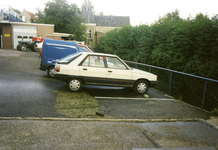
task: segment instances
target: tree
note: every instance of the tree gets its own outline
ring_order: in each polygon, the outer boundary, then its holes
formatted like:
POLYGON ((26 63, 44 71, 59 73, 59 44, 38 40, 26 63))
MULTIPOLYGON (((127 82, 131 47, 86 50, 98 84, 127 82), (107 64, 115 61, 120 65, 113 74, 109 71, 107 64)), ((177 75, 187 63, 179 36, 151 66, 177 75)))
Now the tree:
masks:
POLYGON ((76 4, 73 4, 69 5, 67 1, 68 0, 53 0, 48 2, 44 5, 46 5, 43 11, 39 9, 37 9, 37 13, 34 15, 37 16, 38 21, 36 22, 40 23, 49 24, 54 24, 55 26, 55 32, 67 33, 74 34, 75 38, 75 40, 82 41, 86 40, 85 39, 84 36, 85 32, 85 28, 84 25, 80 24, 83 22, 83 19, 76 14, 81 12, 76 4))
POLYGON ((100 13, 99 11, 99 16, 104 16, 104 14, 102 10, 100 13))
POLYGON ((34 19, 31 17, 30 21, 31 23, 35 23, 34 19))
POLYGON ((43 11, 44 10, 39 9, 41 8, 36 8, 36 13, 34 14, 37 19, 37 23, 46 23, 44 21, 45 15, 43 11))
POLYGON ((91 13, 95 14, 94 7, 94 6, 91 1, 92 0, 84 0, 83 4, 82 2, 81 11, 84 12, 93 12, 91 13))
POLYGON ((134 61, 171 69, 192 74, 206 77, 216 79, 218 78, 218 14, 210 19, 207 15, 197 14, 195 18, 190 18, 184 19, 180 18, 178 9, 172 13, 168 13, 150 26, 142 25, 134 27, 128 26, 124 26, 107 32, 105 36, 100 38, 97 47, 97 51, 100 52, 110 53, 119 55, 122 58, 127 60, 134 61))

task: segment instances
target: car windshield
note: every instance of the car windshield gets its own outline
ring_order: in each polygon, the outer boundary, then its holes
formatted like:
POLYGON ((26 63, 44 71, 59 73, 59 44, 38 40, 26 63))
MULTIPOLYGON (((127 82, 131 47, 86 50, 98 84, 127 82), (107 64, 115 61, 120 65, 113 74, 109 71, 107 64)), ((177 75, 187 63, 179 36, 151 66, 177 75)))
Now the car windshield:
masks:
POLYGON ((81 55, 80 53, 76 53, 69 55, 57 61, 59 63, 65 63, 69 62, 69 61, 74 59, 81 55))

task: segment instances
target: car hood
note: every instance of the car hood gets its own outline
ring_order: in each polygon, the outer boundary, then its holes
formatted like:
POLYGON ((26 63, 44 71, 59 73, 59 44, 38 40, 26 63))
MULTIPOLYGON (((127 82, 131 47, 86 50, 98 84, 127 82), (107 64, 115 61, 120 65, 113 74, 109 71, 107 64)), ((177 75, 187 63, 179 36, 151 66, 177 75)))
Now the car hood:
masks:
POLYGON ((156 81, 157 79, 157 75, 144 71, 138 69, 134 69, 133 67, 132 72, 132 77, 133 79, 146 78, 151 81, 156 81))

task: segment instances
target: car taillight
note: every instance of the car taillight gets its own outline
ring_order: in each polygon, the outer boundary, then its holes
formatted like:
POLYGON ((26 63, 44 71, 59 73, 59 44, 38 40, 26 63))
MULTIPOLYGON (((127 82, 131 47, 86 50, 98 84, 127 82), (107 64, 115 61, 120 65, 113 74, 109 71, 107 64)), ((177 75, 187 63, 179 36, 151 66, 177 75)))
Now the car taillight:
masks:
POLYGON ((60 67, 58 65, 56 68, 55 66, 55 71, 58 72, 60 72, 60 67))

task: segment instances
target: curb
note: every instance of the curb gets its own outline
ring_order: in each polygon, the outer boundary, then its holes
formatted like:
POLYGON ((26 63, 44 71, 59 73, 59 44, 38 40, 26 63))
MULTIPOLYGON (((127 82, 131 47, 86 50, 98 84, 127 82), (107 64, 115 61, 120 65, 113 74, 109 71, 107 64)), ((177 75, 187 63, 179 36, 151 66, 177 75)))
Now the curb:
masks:
POLYGON ((198 122, 210 127, 218 131, 218 126, 215 125, 211 123, 206 121, 206 120, 199 118, 193 118, 177 119, 106 119, 88 118, 60 118, 42 117, 43 118, 37 117, 0 117, 0 120, 24 120, 41 121, 88 121, 105 122, 121 122, 138 123, 155 122, 198 122))
POLYGON ((165 100, 178 101, 174 99, 160 98, 133 98, 119 97, 94 97, 94 98, 102 100, 107 99, 108 100, 112 100, 110 99, 115 100, 152 100, 156 101, 161 100, 165 100))
POLYGON ((218 126, 215 125, 203 119, 199 118, 198 121, 199 122, 214 129, 218 131, 218 126))
POLYGON ((191 118, 183 119, 107 119, 91 118, 58 118, 42 117, 43 118, 35 117, 0 117, 0 120, 30 120, 47 121, 93 121, 110 122, 133 122, 137 123, 150 122, 180 122, 178 121, 187 122, 197 121, 200 119, 196 118, 192 119, 191 118))

